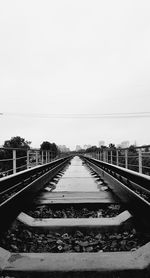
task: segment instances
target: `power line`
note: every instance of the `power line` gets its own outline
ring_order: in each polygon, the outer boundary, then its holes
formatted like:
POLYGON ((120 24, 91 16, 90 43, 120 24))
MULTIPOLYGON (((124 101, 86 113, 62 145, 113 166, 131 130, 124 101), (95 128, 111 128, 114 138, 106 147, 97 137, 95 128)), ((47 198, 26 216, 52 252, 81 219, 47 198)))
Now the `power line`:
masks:
POLYGON ((51 113, 51 114, 30 113, 25 113, 7 112, 2 112, 4 113, 0 113, 0 116, 5 116, 3 117, 10 116, 20 117, 39 118, 69 118, 84 119, 88 118, 86 119, 104 118, 146 118, 150 117, 150 112, 135 112, 117 113, 103 113, 97 114, 99 113, 89 114, 91 113, 75 114, 67 113, 55 114, 51 113))

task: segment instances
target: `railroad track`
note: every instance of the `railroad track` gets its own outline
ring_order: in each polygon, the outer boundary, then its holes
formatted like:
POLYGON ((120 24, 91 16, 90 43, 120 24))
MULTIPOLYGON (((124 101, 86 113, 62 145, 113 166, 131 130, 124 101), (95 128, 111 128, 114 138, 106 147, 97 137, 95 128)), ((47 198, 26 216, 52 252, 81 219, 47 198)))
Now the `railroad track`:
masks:
POLYGON ((35 168, 23 171, 20 173, 15 174, 11 176, 5 177, 0 179, 0 216, 1 222, 0 233, 3 232, 10 223, 16 216, 26 204, 29 200, 33 198, 34 194, 35 194, 44 187, 45 184, 51 179, 60 171, 64 168, 66 164, 70 161, 71 157, 66 157, 52 162, 42 166, 38 166, 35 168))
POLYGON ((0 243, 0 263, 1 277, 24 277, 28 278, 33 277, 64 277, 109 277, 113 278, 128 277, 140 277, 145 278, 150 276, 150 227, 148 219, 149 213, 149 178, 115 166, 100 162, 97 160, 81 156, 80 158, 74 157, 71 161, 71 157, 67 157, 58 161, 42 166, 26 171, 11 178, 2 179, 0 212, 0 216, 2 220, 0 243), (11 195, 4 200, 3 197, 6 193, 11 195), (10 184, 15 191, 11 193, 10 184))

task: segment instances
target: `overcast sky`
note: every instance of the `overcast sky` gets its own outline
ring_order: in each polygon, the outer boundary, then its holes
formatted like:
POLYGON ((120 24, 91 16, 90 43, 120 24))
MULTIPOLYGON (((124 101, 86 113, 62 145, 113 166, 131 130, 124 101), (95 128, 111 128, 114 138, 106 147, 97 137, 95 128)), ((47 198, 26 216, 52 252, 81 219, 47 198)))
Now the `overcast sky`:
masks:
POLYGON ((117 144, 122 141, 129 140, 131 144, 136 141, 138 145, 145 144, 150 144, 150 118, 99 118, 95 119, 67 118, 50 118, 49 114, 91 114, 145 112, 149 111, 150 101, 150 1, 138 0, 89 0, 47 0, 43 1, 33 0, 0 0, 0 112, 5 114, 0 119, 0 146, 6 140, 14 136, 19 136, 32 141, 32 147, 39 147, 43 141, 49 141, 58 144, 64 144, 73 149, 77 144, 82 145, 86 144, 97 145, 100 140, 104 140, 106 144, 111 143, 117 144), (43 114, 48 115, 43 118, 43 114))

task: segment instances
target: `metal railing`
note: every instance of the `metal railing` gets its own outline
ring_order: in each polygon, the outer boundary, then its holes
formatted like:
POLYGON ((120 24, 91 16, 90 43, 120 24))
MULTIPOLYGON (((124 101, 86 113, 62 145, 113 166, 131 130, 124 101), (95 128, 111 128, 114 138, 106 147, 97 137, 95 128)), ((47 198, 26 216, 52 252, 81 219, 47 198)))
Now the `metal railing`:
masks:
POLYGON ((141 173, 143 173, 147 175, 150 175, 150 145, 145 146, 135 147, 133 151, 129 148, 120 149, 114 148, 115 149, 106 148, 102 150, 85 154, 85 156, 89 157, 94 158, 101 161, 128 169, 141 173))
POLYGON ((32 168, 36 166, 46 164, 59 158, 61 158, 65 156, 64 152, 59 154, 60 155, 56 155, 56 153, 48 150, 33 149, 13 148, 0 148, 0 178, 11 174, 15 174, 17 172, 27 169, 32 168), (5 154, 2 153, 5 152, 5 154))

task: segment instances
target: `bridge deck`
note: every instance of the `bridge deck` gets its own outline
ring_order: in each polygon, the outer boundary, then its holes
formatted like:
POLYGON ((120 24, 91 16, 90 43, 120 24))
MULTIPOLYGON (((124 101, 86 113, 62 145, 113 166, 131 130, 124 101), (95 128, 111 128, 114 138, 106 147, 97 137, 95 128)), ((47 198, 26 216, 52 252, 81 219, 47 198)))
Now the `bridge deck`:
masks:
POLYGON ((55 189, 54 192, 57 191, 99 191, 98 183, 91 175, 88 169, 82 164, 82 160, 78 157, 74 157, 71 162, 71 163, 62 177, 57 184, 55 189))
POLYGON ((88 168, 83 164, 81 159, 78 157, 74 157, 71 162, 71 163, 60 180, 56 184, 56 189, 52 192, 42 192, 35 202, 38 203, 46 204, 51 203, 65 203, 63 202, 70 203, 82 203, 80 202, 87 203, 85 202, 92 203, 97 202, 97 203, 101 202, 102 203, 114 203, 119 201, 117 199, 111 191, 101 191, 102 183, 100 180, 96 180, 96 178, 93 178, 88 168))

